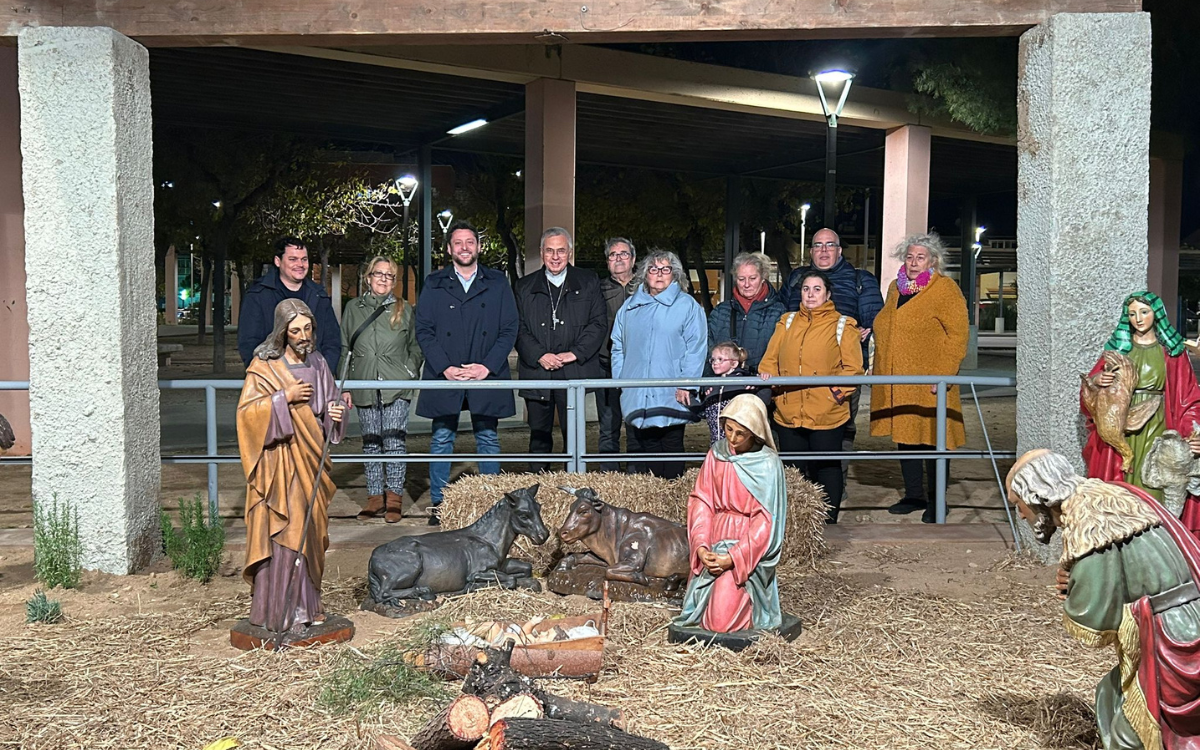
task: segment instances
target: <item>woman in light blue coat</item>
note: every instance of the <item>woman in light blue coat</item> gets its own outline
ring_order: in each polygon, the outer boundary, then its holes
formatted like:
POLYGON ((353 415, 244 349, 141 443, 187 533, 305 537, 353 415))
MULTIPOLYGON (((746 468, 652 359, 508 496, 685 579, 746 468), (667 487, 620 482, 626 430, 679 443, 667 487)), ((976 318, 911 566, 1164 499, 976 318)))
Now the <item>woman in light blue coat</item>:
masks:
MULTIPOLYGON (((616 314, 612 335, 612 377, 618 379, 684 379, 702 377, 707 350, 707 326, 703 308, 684 290, 687 282, 680 260, 674 253, 658 250, 650 253, 640 262, 635 279, 639 287, 616 314)), ((690 407, 692 395, 689 390, 671 387, 653 388, 623 388, 621 394, 622 413, 628 426, 627 453, 682 453, 685 426, 696 418, 690 407)), ((677 478, 685 472, 682 461, 655 462, 630 462, 630 472, 648 472, 664 478, 677 478)))

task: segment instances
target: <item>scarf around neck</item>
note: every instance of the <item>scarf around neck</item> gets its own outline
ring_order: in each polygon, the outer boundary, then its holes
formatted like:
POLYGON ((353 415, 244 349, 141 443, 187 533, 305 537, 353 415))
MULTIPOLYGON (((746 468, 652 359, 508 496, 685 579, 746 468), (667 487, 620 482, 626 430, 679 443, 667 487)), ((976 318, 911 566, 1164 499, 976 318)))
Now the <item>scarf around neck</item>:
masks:
POLYGON ((918 276, 915 280, 909 279, 905 270, 905 266, 901 265, 898 272, 897 279, 897 286, 898 290, 901 295, 910 296, 917 293, 927 287, 932 279, 932 269, 927 269, 918 276))
POLYGON ((743 309, 744 313, 748 313, 750 308, 754 302, 765 300, 768 293, 768 289, 766 281, 764 281, 758 293, 752 298, 748 298, 742 295, 739 289, 735 285, 734 290, 734 296, 743 309))

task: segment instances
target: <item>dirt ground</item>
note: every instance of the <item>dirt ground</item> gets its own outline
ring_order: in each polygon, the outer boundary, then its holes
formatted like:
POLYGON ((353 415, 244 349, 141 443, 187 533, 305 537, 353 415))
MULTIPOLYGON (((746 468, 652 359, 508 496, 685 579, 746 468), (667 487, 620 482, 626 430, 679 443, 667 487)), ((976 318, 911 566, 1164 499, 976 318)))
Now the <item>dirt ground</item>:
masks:
MULTIPOLYGON (((994 546, 934 543, 897 546, 841 545, 815 570, 781 569, 783 609, 800 615, 806 632, 793 644, 774 639, 741 654, 665 643, 668 611, 651 605, 615 604, 602 677, 593 686, 555 683, 549 689, 625 709, 633 731, 668 742, 673 748, 971 748, 1096 748, 1090 695, 1096 680, 1116 662, 1110 652, 1085 650, 1063 635, 1050 569, 994 546)), ((25 625, 23 606, 34 590, 30 551, 9 549, 0 560, 0 733, 0 748, 197 748, 229 734, 250 748, 369 748, 380 731, 410 735, 438 707, 432 702, 372 705, 362 717, 332 714, 316 703, 323 677, 339 659, 401 639, 419 618, 445 617, 438 611, 399 622, 356 609, 369 549, 331 550, 324 593, 329 610, 348 614, 358 630, 352 644, 287 653, 239 652, 228 645, 228 627, 248 610, 248 589, 231 563, 207 586, 188 581, 163 567, 130 578, 86 573, 81 590, 51 592, 63 605, 67 620, 59 625, 25 625)), ((549 594, 481 592, 445 605, 440 612, 543 613, 592 611, 596 605, 549 594)))

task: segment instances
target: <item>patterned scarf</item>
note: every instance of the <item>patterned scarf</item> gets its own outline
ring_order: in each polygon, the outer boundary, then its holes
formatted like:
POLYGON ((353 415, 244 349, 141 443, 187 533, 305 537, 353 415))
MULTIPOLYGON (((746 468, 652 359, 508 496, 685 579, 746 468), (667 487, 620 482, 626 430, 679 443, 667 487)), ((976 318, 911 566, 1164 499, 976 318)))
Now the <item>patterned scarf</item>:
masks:
POLYGON ((909 296, 915 294, 928 286, 932 278, 932 269, 927 269, 923 272, 914 280, 910 280, 907 275, 905 266, 903 264, 899 269, 897 277, 897 286, 898 290, 901 295, 909 296))
POLYGON ((1122 304, 1121 318, 1104 348, 1122 353, 1131 352, 1133 332, 1128 319, 1128 308, 1131 302, 1138 301, 1148 305, 1154 311, 1154 328, 1157 339, 1170 356, 1177 356, 1183 353, 1184 339, 1170 322, 1162 300, 1154 293, 1147 291, 1141 291, 1128 296, 1122 304))

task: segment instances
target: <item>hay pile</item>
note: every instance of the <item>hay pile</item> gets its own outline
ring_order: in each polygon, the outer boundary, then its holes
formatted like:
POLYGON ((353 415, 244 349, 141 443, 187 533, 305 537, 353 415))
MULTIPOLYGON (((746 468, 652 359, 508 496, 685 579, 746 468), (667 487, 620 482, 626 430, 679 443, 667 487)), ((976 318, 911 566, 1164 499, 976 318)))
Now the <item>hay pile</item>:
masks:
MULTIPOLYGON (((1084 650, 1062 635, 1060 606, 1047 586, 1006 583, 997 568, 978 579, 995 583, 970 600, 906 594, 839 573, 832 564, 813 572, 790 564, 780 569, 783 607, 802 616, 807 633, 793 644, 771 639, 740 653, 667 644, 664 631, 671 610, 648 604, 615 604, 611 615, 604 672, 594 686, 564 680, 543 683, 555 693, 625 709, 632 731, 667 742, 675 750, 888 748, 892 750, 1089 749, 1098 746, 1090 707, 1092 686, 1115 662, 1110 649, 1084 650)), ((340 660, 364 658, 403 641, 429 621, 593 612, 597 603, 574 597, 490 590, 451 600, 437 611, 394 623, 394 631, 382 638, 277 655, 267 652, 240 653, 226 647, 228 619, 245 615, 250 598, 244 593, 175 611, 73 619, 55 627, 14 625, 0 639, 0 745, 27 748, 199 748, 225 735, 237 736, 246 748, 321 748, 371 750, 376 734, 412 735, 442 703, 434 700, 374 704, 360 717, 326 711, 317 702, 324 681, 340 660)), ((342 612, 362 595, 362 578, 327 579, 326 605, 342 612)), ((376 615, 357 611, 352 617, 361 624, 381 622, 376 615)))
MULTIPOLYGON (((563 545, 556 535, 575 498, 558 490, 558 486, 593 487, 606 502, 635 511, 649 513, 681 523, 686 523, 687 500, 700 470, 692 469, 676 480, 666 480, 645 474, 631 475, 607 472, 582 475, 565 473, 478 475, 465 476, 445 488, 441 517, 445 528, 460 528, 474 522, 505 493, 537 483, 541 485, 537 498, 542 507, 542 516, 552 538, 539 548, 522 537, 515 545, 513 556, 532 561, 536 575, 546 574, 563 554, 584 549, 579 545, 563 545)), ((821 488, 808 481, 795 469, 787 467, 785 471, 788 499, 788 514, 782 559, 810 568, 825 553, 823 533, 826 510, 825 496, 821 488)))

